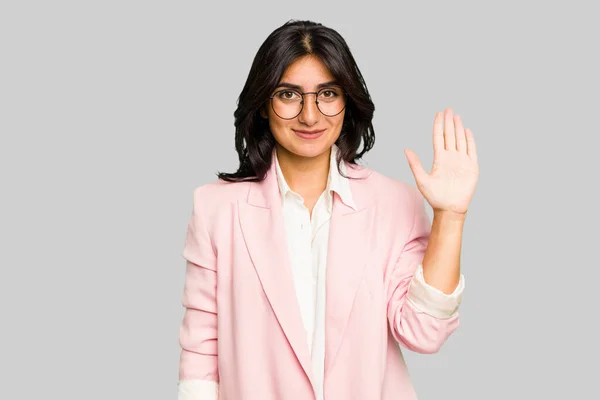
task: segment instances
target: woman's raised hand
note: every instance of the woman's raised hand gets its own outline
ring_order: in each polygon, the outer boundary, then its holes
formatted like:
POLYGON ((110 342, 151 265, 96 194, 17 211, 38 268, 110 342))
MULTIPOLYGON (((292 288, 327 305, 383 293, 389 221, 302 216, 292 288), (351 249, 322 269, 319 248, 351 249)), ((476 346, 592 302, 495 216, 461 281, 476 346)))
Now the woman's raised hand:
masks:
POLYGON ((435 117, 433 129, 433 141, 434 157, 431 172, 427 173, 423 168, 416 154, 411 149, 405 149, 405 154, 419 190, 435 212, 451 212, 459 214, 466 214, 478 180, 479 169, 474 138, 470 129, 464 129, 460 116, 453 114, 451 109, 447 108, 444 113, 438 112, 435 117))

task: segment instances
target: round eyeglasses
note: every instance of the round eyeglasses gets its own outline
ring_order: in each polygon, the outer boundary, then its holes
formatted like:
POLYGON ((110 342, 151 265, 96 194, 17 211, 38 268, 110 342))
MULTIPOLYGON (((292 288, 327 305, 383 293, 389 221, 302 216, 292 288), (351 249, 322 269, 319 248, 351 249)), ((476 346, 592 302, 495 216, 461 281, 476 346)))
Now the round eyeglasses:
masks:
POLYGON ((344 110, 346 103, 346 93, 342 88, 333 86, 321 89, 317 92, 300 92, 294 89, 283 89, 276 92, 269 97, 272 109, 276 115, 283 119, 292 119, 298 116, 302 111, 304 103, 304 96, 308 94, 315 94, 315 102, 319 110, 323 115, 331 117, 336 116, 344 110))

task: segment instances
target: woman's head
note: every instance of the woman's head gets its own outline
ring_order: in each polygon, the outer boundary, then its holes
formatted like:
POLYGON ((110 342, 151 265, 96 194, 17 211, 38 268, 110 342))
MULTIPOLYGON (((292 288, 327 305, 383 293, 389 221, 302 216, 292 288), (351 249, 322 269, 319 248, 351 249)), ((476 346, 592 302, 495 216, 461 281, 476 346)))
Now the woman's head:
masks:
POLYGON ((374 131, 372 123, 374 107, 362 76, 345 41, 337 32, 318 23, 307 21, 290 21, 271 33, 257 52, 244 87, 238 99, 238 106, 234 114, 236 131, 235 141, 240 163, 238 171, 232 174, 218 173, 219 178, 229 181, 262 180, 270 166, 273 148, 277 143, 285 150, 299 157, 317 157, 328 151, 334 143, 339 147, 340 160, 354 163, 374 145, 374 131), (303 138, 296 133, 300 130, 310 131, 324 130, 320 137, 311 139, 303 138), (318 107, 312 92, 319 92, 318 107), (300 94, 307 92, 302 103, 300 94), (363 147, 359 153, 361 142, 363 147))

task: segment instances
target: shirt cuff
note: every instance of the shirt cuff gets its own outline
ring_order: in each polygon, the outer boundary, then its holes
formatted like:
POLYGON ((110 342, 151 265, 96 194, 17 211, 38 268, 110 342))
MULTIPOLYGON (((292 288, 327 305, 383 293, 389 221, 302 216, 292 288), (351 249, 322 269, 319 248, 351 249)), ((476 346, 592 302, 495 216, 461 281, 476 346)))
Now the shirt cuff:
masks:
POLYGON ((200 399, 205 400, 218 400, 219 396, 219 382, 207 380, 181 380, 178 384, 178 400, 196 400, 200 399))
POLYGON ((461 273, 459 282, 453 293, 447 294, 428 284, 424 281, 422 264, 419 265, 410 283, 407 294, 407 300, 411 302, 413 306, 423 312, 438 318, 446 319, 454 316, 457 312, 462 299, 462 294, 465 286, 464 277, 461 273))

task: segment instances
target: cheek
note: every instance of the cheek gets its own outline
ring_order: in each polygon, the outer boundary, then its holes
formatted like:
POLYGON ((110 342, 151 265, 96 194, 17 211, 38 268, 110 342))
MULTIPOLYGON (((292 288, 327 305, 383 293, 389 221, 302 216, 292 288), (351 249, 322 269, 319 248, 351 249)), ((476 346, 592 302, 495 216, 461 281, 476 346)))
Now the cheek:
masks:
POLYGON ((335 117, 337 118, 333 121, 332 122, 332 127, 334 127, 336 131, 340 132, 343 125, 344 119, 344 113, 343 113, 338 116, 335 117))
POLYGON ((276 139, 281 138, 282 138, 289 129, 288 124, 289 126, 289 123, 283 120, 278 120, 271 117, 269 119, 269 126, 271 131, 273 135, 276 139))

